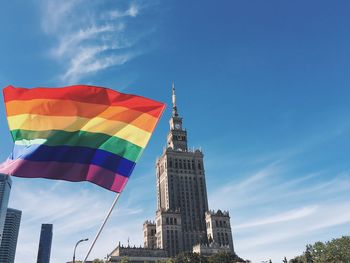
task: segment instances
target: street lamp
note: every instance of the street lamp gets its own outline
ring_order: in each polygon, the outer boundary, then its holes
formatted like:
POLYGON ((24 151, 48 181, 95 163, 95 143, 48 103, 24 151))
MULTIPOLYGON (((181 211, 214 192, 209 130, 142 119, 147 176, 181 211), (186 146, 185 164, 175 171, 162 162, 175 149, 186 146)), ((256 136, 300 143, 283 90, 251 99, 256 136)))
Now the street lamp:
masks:
POLYGON ((79 243, 86 241, 88 241, 88 238, 84 239, 82 239, 77 242, 74 249, 73 258, 73 263, 75 263, 75 255, 76 249, 79 243))

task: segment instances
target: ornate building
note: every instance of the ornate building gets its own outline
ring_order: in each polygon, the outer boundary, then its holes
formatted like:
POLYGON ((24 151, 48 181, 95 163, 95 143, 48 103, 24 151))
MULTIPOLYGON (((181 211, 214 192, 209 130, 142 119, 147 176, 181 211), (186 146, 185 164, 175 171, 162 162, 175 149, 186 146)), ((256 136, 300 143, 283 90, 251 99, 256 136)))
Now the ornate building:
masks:
POLYGON ((153 248, 132 247, 128 246, 123 246, 119 243, 117 247, 112 251, 110 255, 108 255, 108 262, 115 263, 113 262, 118 262, 122 261, 124 257, 128 257, 128 262, 133 263, 142 263, 146 262, 150 263, 154 263, 168 259, 167 253, 165 250, 153 248))
POLYGON ((211 211, 207 211, 205 216, 206 216, 207 231, 207 235, 209 243, 210 243, 215 240, 215 244, 216 243, 220 246, 225 246, 229 247, 232 252, 234 250, 230 223, 230 219, 229 212, 227 211, 222 212, 221 210, 216 211, 218 212, 211 211))
POLYGON ((228 212, 221 213, 220 209, 217 213, 208 210, 208 205, 203 154, 200 149, 190 150, 188 148, 187 131, 183 128, 182 117, 179 116, 176 101, 175 89, 173 84, 172 91, 172 101, 173 107, 170 122, 170 130, 167 137, 167 146, 156 162, 157 211, 156 212, 155 232, 153 238, 148 229, 154 229, 154 226, 147 226, 147 220, 144 225, 144 243, 145 247, 153 247, 155 240, 157 248, 166 250, 169 256, 173 257, 184 251, 193 251, 194 246, 200 244, 208 244, 209 241, 232 251, 233 251, 233 244, 230 223, 230 218, 228 212))
POLYGON ((143 225, 144 235, 144 247, 147 248, 153 249, 157 247, 156 244, 156 236, 155 238, 156 231, 156 225, 154 221, 145 221, 143 225))

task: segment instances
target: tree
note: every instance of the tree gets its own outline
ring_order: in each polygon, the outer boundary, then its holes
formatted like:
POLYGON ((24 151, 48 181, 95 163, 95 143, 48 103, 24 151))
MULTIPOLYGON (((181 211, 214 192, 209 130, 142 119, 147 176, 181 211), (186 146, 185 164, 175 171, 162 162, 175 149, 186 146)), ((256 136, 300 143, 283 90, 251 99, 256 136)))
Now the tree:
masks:
POLYGON ((210 256, 208 260, 209 263, 224 263, 241 262, 245 262, 242 258, 238 257, 235 253, 231 253, 222 251, 223 252, 220 252, 210 256))
POLYGON ((306 245, 306 249, 305 254, 306 263, 313 263, 312 250, 312 246, 310 245, 306 245))
POLYGON ((175 263, 205 263, 207 262, 205 258, 196 253, 188 252, 182 252, 184 253, 180 253, 175 259, 175 263))
POLYGON ((304 263, 304 261, 302 257, 303 256, 300 256, 296 257, 290 260, 290 263, 304 263))
POLYGON ((175 260, 170 258, 171 259, 165 260, 160 260, 156 262, 158 263, 175 263, 175 260))
POLYGON ((129 263, 129 261, 128 257, 123 257, 120 262, 121 263, 129 263))
POLYGON ((290 263, 322 263, 337 262, 350 263, 350 236, 343 236, 343 237, 332 240, 324 243, 319 241, 311 245, 307 245, 304 253, 300 256, 295 257, 294 259, 290 260, 290 263))

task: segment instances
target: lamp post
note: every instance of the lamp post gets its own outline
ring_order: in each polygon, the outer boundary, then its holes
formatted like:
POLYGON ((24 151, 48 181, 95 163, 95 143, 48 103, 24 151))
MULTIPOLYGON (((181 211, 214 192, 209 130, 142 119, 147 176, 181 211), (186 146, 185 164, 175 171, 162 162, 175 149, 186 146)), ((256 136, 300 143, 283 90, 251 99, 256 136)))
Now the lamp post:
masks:
POLYGON ((74 249, 73 258, 73 263, 75 263, 75 255, 76 249, 79 243, 86 241, 88 241, 88 238, 84 239, 82 239, 77 242, 74 249))

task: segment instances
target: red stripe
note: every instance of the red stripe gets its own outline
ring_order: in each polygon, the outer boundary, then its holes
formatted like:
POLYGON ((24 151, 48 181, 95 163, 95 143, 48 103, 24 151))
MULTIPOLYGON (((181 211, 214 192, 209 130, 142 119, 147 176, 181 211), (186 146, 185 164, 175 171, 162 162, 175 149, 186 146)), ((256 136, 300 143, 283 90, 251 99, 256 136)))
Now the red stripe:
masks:
POLYGON ((135 95, 121 93, 111 89, 101 87, 84 85, 76 85, 59 88, 35 88, 31 89, 23 88, 16 88, 12 86, 8 86, 3 90, 5 103, 14 100, 48 99, 54 99, 69 100, 81 102, 114 106, 121 106, 149 114, 155 117, 159 117, 161 114, 165 106, 164 104, 147 98, 135 95))

